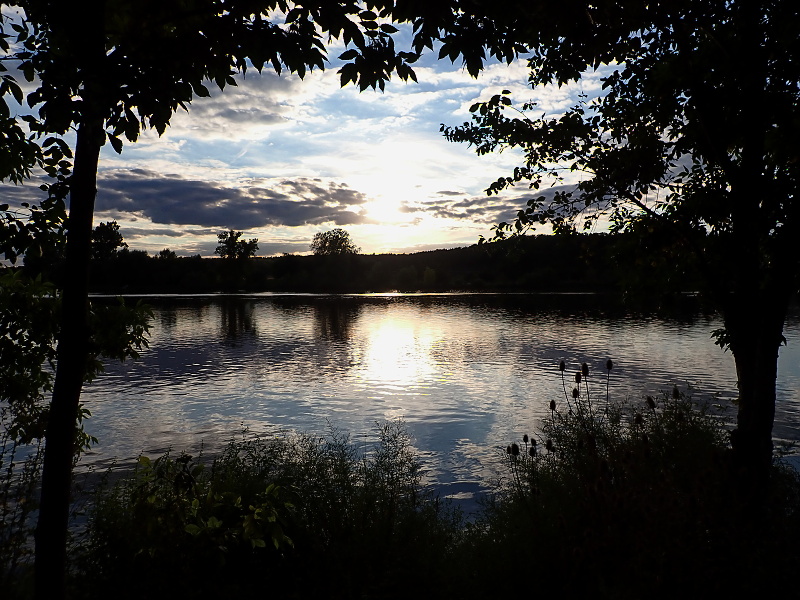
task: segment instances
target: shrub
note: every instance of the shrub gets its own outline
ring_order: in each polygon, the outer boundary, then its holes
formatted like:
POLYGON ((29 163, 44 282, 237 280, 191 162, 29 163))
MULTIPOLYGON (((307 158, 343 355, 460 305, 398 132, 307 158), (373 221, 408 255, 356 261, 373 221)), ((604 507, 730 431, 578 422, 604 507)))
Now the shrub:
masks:
POLYGON ((416 589, 421 579, 436 578, 458 529, 458 515, 444 510, 435 498, 420 485, 421 471, 401 424, 392 423, 381 426, 377 444, 361 452, 346 437, 334 431, 324 438, 301 435, 272 439, 253 439, 231 442, 208 468, 183 455, 173 460, 168 454, 154 461, 141 457, 133 476, 100 488, 95 495, 85 539, 75 565, 75 585, 85 592, 134 598, 157 595, 204 598, 256 592, 277 585, 291 597, 305 597, 316 592, 335 598, 381 595, 381 590, 416 589))
POLYGON ((508 445, 505 455, 509 474, 505 487, 485 505, 482 516, 471 528, 464 550, 464 597, 475 597, 536 591, 537 595, 555 592, 569 598, 581 594, 616 598, 665 597, 680 593, 695 596, 740 590, 787 591, 798 554, 793 541, 800 532, 797 501, 800 484, 795 471, 776 465, 771 478, 771 490, 766 490, 758 507, 752 504, 753 495, 742 495, 736 469, 730 458, 724 416, 676 389, 657 398, 647 397, 638 402, 612 402, 608 397, 592 396, 588 381, 588 369, 584 363, 571 391, 564 381, 564 400, 550 402, 550 416, 543 421, 539 434, 508 445))

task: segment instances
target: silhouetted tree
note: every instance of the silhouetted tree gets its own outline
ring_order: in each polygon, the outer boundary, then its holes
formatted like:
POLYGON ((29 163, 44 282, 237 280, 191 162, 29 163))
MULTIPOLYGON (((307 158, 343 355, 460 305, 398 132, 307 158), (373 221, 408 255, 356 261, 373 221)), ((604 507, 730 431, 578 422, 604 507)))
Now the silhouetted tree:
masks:
POLYGON ((110 221, 106 223, 102 222, 93 230, 91 243, 92 253, 92 258, 97 259, 106 259, 115 255, 120 248, 128 248, 128 244, 124 240, 122 235, 119 230, 119 226, 116 221, 110 221))
POLYGON ((227 259, 236 260, 254 257, 258 247, 258 239, 242 240, 243 232, 237 232, 232 229, 226 232, 222 232, 217 235, 219 244, 215 250, 215 254, 227 259))
MULTIPOLYGON (((524 45, 530 54, 530 84, 538 87, 579 83, 586 77, 603 84, 598 98, 580 97, 573 107, 546 113, 532 102, 515 106, 510 90, 472 106, 472 123, 442 129, 449 140, 470 143, 479 154, 511 148, 521 150, 522 164, 489 186, 490 195, 522 181, 535 190, 560 182, 571 173, 581 173, 577 184, 555 190, 555 195, 531 197, 512 223, 498 225, 497 238, 521 233, 538 224, 550 224, 556 232, 592 228, 600 218, 610 221, 614 232, 632 232, 659 254, 689 257, 701 274, 702 290, 724 318, 724 328, 716 332, 716 343, 731 350, 736 366, 739 393, 737 427, 730 438, 740 465, 756 477, 766 477, 772 457, 772 431, 775 412, 777 361, 789 304, 800 288, 800 167, 796 141, 800 132, 800 63, 797 59, 800 15, 793 0, 760 0, 646 2, 609 0, 571 3, 568 11, 560 3, 533 3, 518 11, 503 3, 479 0, 464 8, 465 13, 442 25, 446 40, 441 55, 480 55, 484 45, 499 38, 496 29, 471 29, 472 37, 463 37, 465 23, 488 19, 507 34, 503 41, 524 45)), ((664 281, 680 276, 673 258, 663 264, 664 281)), ((754 483, 749 491, 766 490, 766 486, 754 483)))
POLYGON ((380 88, 395 70, 404 80, 415 75, 407 63, 417 56, 395 52, 391 33, 397 30, 377 22, 378 15, 352 2, 313 3, 309 6, 272 1, 234 2, 219 0, 185 0, 179 3, 150 0, 93 1, 17 0, 5 4, 22 10, 9 26, 5 10, 0 25, 0 49, 36 87, 26 96, 8 73, 1 76, 0 95, 10 94, 33 109, 24 128, 8 112, 5 97, 0 104, 6 115, 0 123, 3 143, 0 153, 0 177, 19 182, 36 166, 41 166, 69 190, 69 224, 63 273, 62 318, 46 441, 36 545, 36 597, 57 600, 65 596, 66 539, 76 425, 89 352, 88 281, 92 228, 100 150, 107 140, 118 153, 123 147, 122 137, 134 143, 145 126, 164 132, 177 108, 186 109, 193 98, 211 95, 205 84, 211 81, 221 89, 236 82, 232 76, 250 65, 260 71, 265 64, 279 73, 285 69, 302 77, 312 68, 324 68, 326 53, 323 38, 342 39, 350 49, 341 73, 342 81, 380 88), (69 162, 70 150, 59 136, 75 131, 74 169, 69 162))
POLYGON ((164 260, 172 260, 178 258, 175 252, 168 248, 165 248, 158 252, 157 258, 164 260))
POLYGON ((329 255, 356 254, 360 252, 360 248, 353 243, 348 232, 340 228, 336 228, 328 231, 316 233, 309 247, 315 255, 329 255))

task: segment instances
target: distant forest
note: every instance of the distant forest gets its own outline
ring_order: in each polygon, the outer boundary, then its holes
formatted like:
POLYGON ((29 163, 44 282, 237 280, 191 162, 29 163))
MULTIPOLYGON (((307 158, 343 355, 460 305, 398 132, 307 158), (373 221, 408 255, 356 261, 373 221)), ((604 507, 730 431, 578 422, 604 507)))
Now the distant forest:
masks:
MULTIPOLYGON (((164 251, 161 256, 150 256, 145 252, 125 248, 106 258, 93 260, 91 266, 91 288, 94 293, 123 294, 174 293, 253 292, 357 293, 399 291, 404 292, 620 292, 634 285, 641 292, 647 293, 650 287, 658 285, 658 293, 697 290, 697 279, 690 274, 691 269, 677 265, 662 253, 652 255, 640 246, 641 239, 622 235, 576 234, 520 237, 494 243, 408 254, 285 255, 277 257, 236 259, 189 257, 178 257, 164 251)), ((49 277, 58 283, 59 266, 53 264, 49 277)))

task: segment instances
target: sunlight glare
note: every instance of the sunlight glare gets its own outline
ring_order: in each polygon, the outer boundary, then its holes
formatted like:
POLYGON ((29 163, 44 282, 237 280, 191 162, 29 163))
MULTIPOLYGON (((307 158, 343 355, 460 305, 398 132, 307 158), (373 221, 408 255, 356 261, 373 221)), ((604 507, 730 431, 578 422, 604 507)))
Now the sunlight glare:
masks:
POLYGON ((409 214, 401 211, 402 205, 402 200, 396 197, 381 196, 365 204, 364 208, 368 217, 380 224, 385 225, 398 224, 409 220, 409 214))
POLYGON ((418 324, 405 320, 388 318, 378 322, 370 332, 358 374, 366 382, 377 383, 382 387, 386 386, 407 388, 429 381, 436 370, 436 365, 431 355, 431 351, 438 339, 435 331, 427 329, 420 329, 418 324))

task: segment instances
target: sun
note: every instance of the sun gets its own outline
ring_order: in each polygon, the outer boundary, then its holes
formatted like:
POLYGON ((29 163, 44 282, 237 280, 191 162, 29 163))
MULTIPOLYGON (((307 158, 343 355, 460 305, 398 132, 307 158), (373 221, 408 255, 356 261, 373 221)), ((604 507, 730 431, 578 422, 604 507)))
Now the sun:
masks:
POLYGON ((402 201, 398 198, 387 196, 382 196, 365 203, 363 207, 368 217, 378 223, 387 225, 403 223, 409 220, 409 214, 402 211, 402 201))

